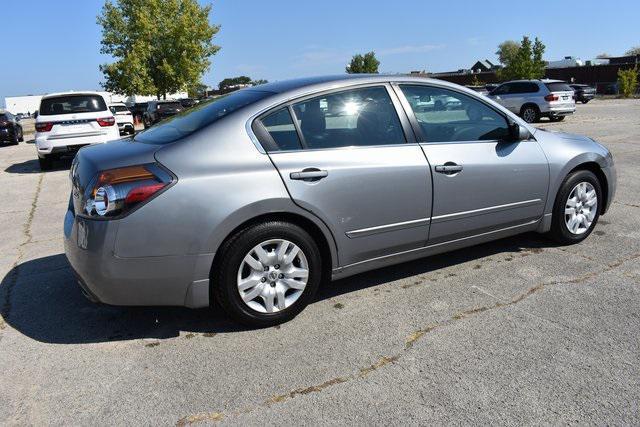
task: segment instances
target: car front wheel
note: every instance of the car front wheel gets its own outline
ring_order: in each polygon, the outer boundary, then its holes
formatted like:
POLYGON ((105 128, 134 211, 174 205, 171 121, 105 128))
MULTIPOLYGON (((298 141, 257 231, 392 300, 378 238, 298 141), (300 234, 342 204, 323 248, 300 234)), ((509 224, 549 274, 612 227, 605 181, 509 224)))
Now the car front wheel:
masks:
POLYGON ((592 172, 585 170, 580 170, 569 174, 561 186, 556 198, 552 219, 552 225, 549 235, 555 240, 562 244, 570 244, 577 243, 585 239, 593 230, 599 218, 599 210, 602 204, 602 192, 600 184, 597 178, 592 172))
POLYGON ((537 108, 533 106, 529 105, 523 108, 521 112, 521 116, 525 122, 530 123, 534 123, 538 121, 539 119, 539 112, 537 108))
POLYGON ((232 318, 240 323, 253 327, 267 327, 288 321, 300 313, 313 298, 321 281, 322 263, 319 250, 313 238, 303 229, 295 224, 279 221, 271 221, 241 230, 228 240, 221 249, 221 257, 212 274, 212 297, 232 318))

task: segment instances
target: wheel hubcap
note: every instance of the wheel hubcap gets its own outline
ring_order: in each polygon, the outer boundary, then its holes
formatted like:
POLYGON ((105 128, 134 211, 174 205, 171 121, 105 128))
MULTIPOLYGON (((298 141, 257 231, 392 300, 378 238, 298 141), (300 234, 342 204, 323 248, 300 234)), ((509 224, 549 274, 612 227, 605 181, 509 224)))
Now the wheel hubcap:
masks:
POLYGON ((292 242, 281 239, 273 239, 260 243, 247 253, 240 265, 237 276, 237 285, 242 301, 253 310, 263 313, 274 313, 288 308, 300 298, 306 286, 309 272, 307 258, 301 249, 292 242))
POLYGON ((528 108, 527 110, 526 108, 523 114, 523 117, 526 122, 531 123, 535 120, 535 111, 532 109, 528 108))
POLYGON ((597 212, 598 204, 596 191, 592 184, 588 182, 580 182, 571 191, 565 205, 565 224, 570 232, 577 235, 585 233, 589 229, 592 224, 597 212))

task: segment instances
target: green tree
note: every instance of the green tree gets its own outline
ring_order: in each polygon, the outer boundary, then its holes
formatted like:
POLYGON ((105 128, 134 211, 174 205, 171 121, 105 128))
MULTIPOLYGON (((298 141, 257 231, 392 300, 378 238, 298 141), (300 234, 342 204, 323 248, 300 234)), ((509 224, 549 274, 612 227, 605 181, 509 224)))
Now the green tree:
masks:
POLYGON ((128 95, 154 95, 166 98, 166 94, 193 88, 200 83, 201 76, 210 68, 210 57, 218 52, 219 46, 213 45, 213 40, 220 27, 209 23, 211 5, 200 6, 196 0, 107 0, 96 20, 102 28, 101 52, 114 58, 115 62, 99 66, 105 78, 103 86, 106 90, 128 95))
POLYGON ((500 62, 505 66, 511 63, 511 62, 516 56, 520 47, 520 43, 512 40, 507 40, 498 45, 498 49, 495 54, 497 55, 500 62))
POLYGON ((264 79, 255 79, 257 80, 252 80, 251 83, 252 86, 256 86, 268 83, 268 80, 264 79))
POLYGON ((194 85, 193 85, 188 88, 188 96, 191 98, 202 98, 206 96, 208 88, 208 86, 202 83, 198 83, 194 85))
POLYGON ((346 72, 350 74, 358 73, 362 73, 377 74, 380 63, 375 56, 375 53, 372 51, 363 55, 359 54, 354 55, 351 60, 350 64, 346 68, 346 72))
POLYGON ((634 66, 636 67, 624 70, 622 69, 618 70, 618 80, 619 84, 620 92, 623 97, 630 97, 634 95, 637 89, 638 85, 638 67, 634 66))
POLYGON ((252 79, 247 76, 237 76, 239 77, 226 78, 221 81, 218 85, 219 90, 223 91, 227 91, 233 89, 237 86, 252 85, 252 79))
POLYGON ((640 55, 640 46, 635 46, 625 52, 625 55, 640 55))
POLYGON ((543 59, 544 52, 546 47, 537 37, 532 44, 528 36, 524 36, 516 54, 503 69, 500 70, 498 75, 501 80, 524 79, 535 79, 544 77, 546 64, 543 59))

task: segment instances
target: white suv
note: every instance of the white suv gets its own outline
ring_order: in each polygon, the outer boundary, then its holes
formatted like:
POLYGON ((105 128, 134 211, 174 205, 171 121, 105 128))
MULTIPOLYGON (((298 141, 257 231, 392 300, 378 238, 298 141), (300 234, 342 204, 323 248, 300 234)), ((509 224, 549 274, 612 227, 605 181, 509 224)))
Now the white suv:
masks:
POLYGON ((109 108, 114 115, 116 120, 120 135, 127 135, 134 134, 134 122, 132 113, 124 103, 114 103, 109 106, 109 108))
POLYGON ((75 154, 82 146, 106 142, 120 137, 116 121, 104 98, 98 92, 71 92, 45 95, 41 100, 36 123, 35 143, 41 170, 47 170, 51 168, 53 159, 66 154, 75 154))

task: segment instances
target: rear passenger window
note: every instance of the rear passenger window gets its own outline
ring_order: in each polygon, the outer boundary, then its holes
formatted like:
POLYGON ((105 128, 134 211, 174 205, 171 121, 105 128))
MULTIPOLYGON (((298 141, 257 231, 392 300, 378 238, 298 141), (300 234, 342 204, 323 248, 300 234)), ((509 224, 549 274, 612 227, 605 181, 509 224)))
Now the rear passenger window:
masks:
POLYGON ((296 117, 306 148, 313 149, 330 148, 350 146, 369 146, 406 143, 404 134, 395 108, 385 87, 369 87, 329 94, 303 101, 293 106, 296 117))
POLYGON ((288 108, 283 108, 262 119, 261 121, 266 130, 269 134, 278 148, 281 150, 296 150, 301 148, 300 141, 288 108))

